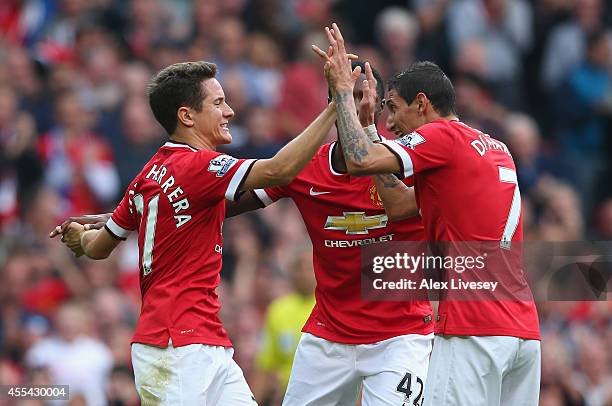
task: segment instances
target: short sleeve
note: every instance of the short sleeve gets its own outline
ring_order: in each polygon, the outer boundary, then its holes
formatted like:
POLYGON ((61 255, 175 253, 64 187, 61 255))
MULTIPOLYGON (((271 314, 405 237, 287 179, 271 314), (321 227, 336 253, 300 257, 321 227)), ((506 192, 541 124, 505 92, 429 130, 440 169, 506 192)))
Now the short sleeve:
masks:
POLYGON ((106 230, 114 237, 118 239, 124 240, 130 232, 136 230, 137 226, 137 221, 132 204, 130 189, 127 190, 118 206, 113 212, 111 217, 107 222, 105 226, 106 230))
POLYGON ((212 151, 202 150, 198 152, 197 158, 198 162, 194 166, 194 170, 204 171, 200 172, 196 182, 200 183, 198 189, 203 192, 202 196, 205 198, 225 199, 236 201, 240 194, 239 190, 247 177, 256 159, 241 159, 235 158, 229 155, 219 153, 212 151))
POLYGON ((452 155, 453 144, 453 140, 449 134, 443 130, 435 127, 420 129, 395 140, 383 140, 382 144, 386 146, 397 158, 400 163, 401 169, 400 175, 405 178, 437 167, 444 166, 452 155))

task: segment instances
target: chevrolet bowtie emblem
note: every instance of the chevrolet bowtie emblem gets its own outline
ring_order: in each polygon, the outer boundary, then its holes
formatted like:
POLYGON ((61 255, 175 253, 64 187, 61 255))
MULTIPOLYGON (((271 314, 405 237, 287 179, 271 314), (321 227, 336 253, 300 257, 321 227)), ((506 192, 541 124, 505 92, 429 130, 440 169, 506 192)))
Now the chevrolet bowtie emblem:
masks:
POLYGON ((387 225, 388 219, 386 215, 382 214, 380 215, 366 216, 364 212, 344 212, 342 216, 328 216, 326 223, 324 228, 330 230, 345 230, 347 234, 368 234, 370 229, 376 229, 385 227, 387 225))

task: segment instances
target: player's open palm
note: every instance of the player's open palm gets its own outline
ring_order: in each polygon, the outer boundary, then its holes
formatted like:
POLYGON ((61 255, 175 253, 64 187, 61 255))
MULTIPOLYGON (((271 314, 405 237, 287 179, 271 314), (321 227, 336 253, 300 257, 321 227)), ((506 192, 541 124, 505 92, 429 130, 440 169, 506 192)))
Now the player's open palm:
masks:
POLYGON ((358 106, 358 114, 361 125, 364 127, 374 124, 375 111, 377 103, 377 95, 376 88, 377 82, 373 75, 373 73, 370 65, 367 61, 365 64, 365 72, 366 78, 363 82, 362 89, 362 97, 358 106))

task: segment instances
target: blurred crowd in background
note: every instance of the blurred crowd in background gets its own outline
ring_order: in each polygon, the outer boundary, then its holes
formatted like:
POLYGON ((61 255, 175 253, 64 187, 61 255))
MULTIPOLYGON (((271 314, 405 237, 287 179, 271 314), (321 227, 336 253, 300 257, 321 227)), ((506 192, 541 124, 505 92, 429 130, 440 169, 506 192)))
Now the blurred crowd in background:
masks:
MULTIPOLYGON (((454 81, 461 120, 507 143, 517 164, 522 196, 526 240, 554 241, 612 240, 612 6, 604 0, 144 0, 1 0, 0 15, 0 384, 70 383, 73 404, 139 404, 132 382, 129 342, 140 305, 136 240, 128 239, 108 261, 75 260, 61 242, 47 238, 50 230, 69 215, 112 211, 127 185, 167 137, 149 110, 145 87, 152 74, 171 63, 189 60, 212 60, 219 65, 219 79, 236 114, 230 125, 234 141, 223 150, 240 157, 269 157, 305 127, 327 103, 327 90, 320 62, 310 49, 311 43, 325 45, 322 27, 338 21, 353 51, 380 71, 385 78, 418 60, 435 60, 454 81)), ((250 382, 267 382, 266 389, 255 389, 261 404, 279 404, 284 379, 274 380, 274 367, 258 361, 266 312, 271 301, 292 291, 293 248, 308 239, 299 214, 291 202, 281 201, 264 210, 225 221, 224 265, 220 293, 223 305, 222 318, 236 348, 235 357, 250 382)), ((612 302, 539 302, 543 340, 542 405, 612 405, 612 302)), ((289 353, 294 342, 282 346, 289 353)), ((385 134, 384 115, 379 130, 385 134)))

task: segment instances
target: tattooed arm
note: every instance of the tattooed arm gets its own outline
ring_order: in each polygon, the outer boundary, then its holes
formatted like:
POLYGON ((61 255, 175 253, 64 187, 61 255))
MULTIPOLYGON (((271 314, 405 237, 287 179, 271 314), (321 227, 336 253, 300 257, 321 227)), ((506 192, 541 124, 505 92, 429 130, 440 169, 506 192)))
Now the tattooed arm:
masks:
MULTIPOLYGON (((371 177, 377 189, 378 194, 386 210, 387 216, 390 221, 395 221, 418 215, 419 213, 415 195, 414 188, 409 187, 392 174, 376 174, 371 177)), ((360 122, 370 140, 377 142, 381 139, 373 125, 374 119, 372 114, 365 118, 366 114, 362 114, 369 112, 376 98, 371 96, 375 90, 375 83, 365 81, 363 88, 363 96, 359 104, 359 115, 360 122)))
POLYGON ((390 221, 398 221, 409 217, 418 215, 419 213, 415 195, 414 188, 408 186, 400 180, 395 175, 389 174, 377 174, 371 176, 377 190, 379 196, 385 208, 387 216, 390 221))
POLYGON ((384 175, 374 175, 372 176, 379 195, 384 205, 387 216, 390 221, 396 221, 418 215, 419 211, 416 201, 415 193, 413 187, 409 187, 393 175, 386 174, 384 175))
MULTIPOLYGON (((357 115, 356 108, 352 93, 355 81, 359 75, 360 67, 353 71, 344 46, 344 40, 338 27, 334 22, 333 29, 326 28, 326 34, 330 44, 327 54, 313 44, 312 49, 325 61, 325 68, 326 77, 331 89, 335 91, 337 118, 338 135, 343 148, 343 152, 346 162, 348 172, 353 175, 366 175, 380 173, 399 173, 402 169, 399 159, 389 150, 381 144, 376 144, 369 140, 361 126, 357 115)), ((366 81, 374 80, 370 65, 366 62, 366 81)))
MULTIPOLYGON (((352 89, 336 89, 336 103, 338 135, 342 145, 348 172, 353 175, 367 175, 381 173, 397 173, 401 171, 400 164, 397 157, 382 144, 374 143, 367 137, 358 119, 352 93, 352 89)), ((369 69, 369 64, 366 64, 366 73, 369 69)))

